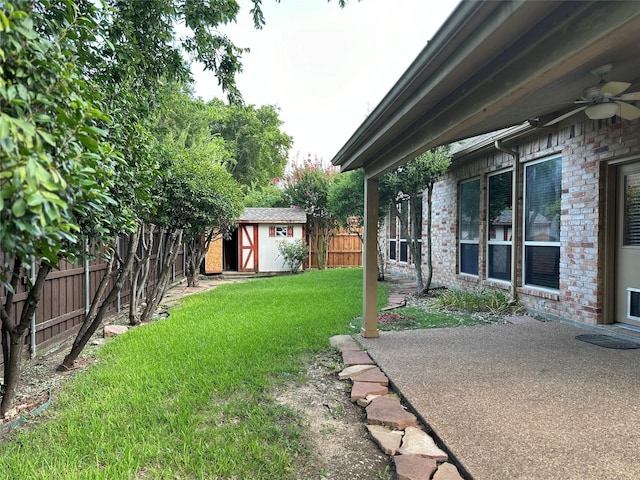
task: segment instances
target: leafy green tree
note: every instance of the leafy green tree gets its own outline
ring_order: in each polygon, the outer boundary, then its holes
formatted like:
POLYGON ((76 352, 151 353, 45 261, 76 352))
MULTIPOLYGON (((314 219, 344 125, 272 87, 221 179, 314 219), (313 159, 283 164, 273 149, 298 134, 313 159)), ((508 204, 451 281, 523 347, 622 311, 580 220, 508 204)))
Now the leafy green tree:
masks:
MULTIPOLYGON (((329 208, 338 224, 349 232, 357 234, 363 243, 362 230, 364 223, 364 210, 365 206, 364 191, 364 169, 360 169, 339 174, 329 191, 329 208)), ((384 181, 379 187, 378 230, 382 227, 390 200, 390 192, 384 181)), ((377 244, 378 258, 378 280, 384 280, 384 252, 379 240, 377 244)))
POLYGON ((290 205, 304 210, 307 216, 307 223, 311 241, 317 254, 318 268, 323 270, 326 266, 328 253, 328 246, 331 238, 335 232, 336 221, 329 208, 328 199, 329 191, 336 177, 336 172, 331 167, 323 168, 319 162, 307 158, 301 166, 295 166, 290 174, 283 177, 284 195, 290 205))
POLYGON ((172 91, 167 94, 159 128, 162 132, 159 136, 165 152, 165 177, 159 192, 159 207, 154 219, 156 223, 173 231, 182 230, 187 249, 187 280, 189 286, 197 286, 199 269, 211 241, 228 230, 242 212, 242 193, 239 185, 224 167, 231 155, 224 140, 212 134, 207 123, 209 106, 198 100, 194 100, 185 92, 172 91))
POLYGON ((266 186, 250 188, 245 194, 244 203, 246 207, 262 207, 266 208, 277 207, 286 207, 287 203, 283 195, 283 191, 275 185, 271 184, 266 186))
POLYGON ((400 220, 403 231, 409 231, 411 236, 409 246, 416 274, 416 281, 417 293, 421 294, 430 288, 432 277, 432 241, 431 237, 432 215, 432 196, 434 185, 446 172, 450 164, 449 146, 426 152, 386 175, 383 180, 392 193, 391 209, 400 220), (423 224, 418 220, 422 218, 423 198, 425 191, 427 196, 426 236, 427 240, 427 279, 423 279, 422 266, 422 249, 421 245, 423 224), (403 203, 409 207, 409 215, 402 215, 398 205, 403 203))
POLYGON ((4 359, 4 384, 0 414, 4 416, 13 404, 19 379, 22 351, 31 317, 38 305, 47 274, 63 259, 74 260, 83 250, 80 235, 89 228, 94 235, 101 235, 100 223, 89 221, 91 217, 108 221, 110 217, 102 215, 115 200, 111 195, 114 174, 122 160, 105 140, 106 132, 103 127, 109 120, 103 109, 97 87, 86 80, 76 62, 81 46, 92 40, 96 25, 90 17, 79 17, 71 2, 64 2, 50 10, 29 1, 19 1, 12 4, 5 4, 0 11, 0 48, 1 54, 0 99, 0 189, 3 205, 0 215, 0 250, 5 252, 5 263, 0 266, 0 279, 7 295, 0 311, 2 319, 2 343, 4 359), (35 281, 29 286, 25 305, 14 322, 12 308, 18 283, 33 261, 36 265, 35 281))
POLYGON ((269 185, 273 179, 282 176, 288 157, 288 152, 292 143, 291 137, 281 131, 282 122, 279 118, 277 108, 269 105, 258 107, 251 105, 226 105, 221 100, 215 99, 209 103, 212 108, 211 129, 214 134, 218 134, 225 140, 233 154, 234 159, 226 166, 235 179, 243 186, 257 188, 269 185))

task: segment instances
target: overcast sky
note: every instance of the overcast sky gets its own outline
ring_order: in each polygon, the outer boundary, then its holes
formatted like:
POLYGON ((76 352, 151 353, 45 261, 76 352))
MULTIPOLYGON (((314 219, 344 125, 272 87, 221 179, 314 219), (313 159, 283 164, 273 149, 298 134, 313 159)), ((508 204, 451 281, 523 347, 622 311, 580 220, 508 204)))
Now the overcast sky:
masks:
MULTIPOLYGON (((254 30, 249 10, 252 3, 248 0, 239 0, 241 7, 237 23, 220 29, 230 37, 237 46, 251 48, 250 52, 243 55, 244 71, 236 78, 246 103, 258 106, 269 104, 279 107, 284 131, 293 137, 294 144, 289 158, 313 156, 320 158, 327 164, 388 92, 458 4, 457 0, 376 0, 350 1, 344 9, 339 9, 337 1, 315 0, 262 0, 267 25, 261 30, 254 30)), ((206 100, 216 97, 225 98, 217 87, 217 79, 194 64, 193 68, 196 95, 206 100)))

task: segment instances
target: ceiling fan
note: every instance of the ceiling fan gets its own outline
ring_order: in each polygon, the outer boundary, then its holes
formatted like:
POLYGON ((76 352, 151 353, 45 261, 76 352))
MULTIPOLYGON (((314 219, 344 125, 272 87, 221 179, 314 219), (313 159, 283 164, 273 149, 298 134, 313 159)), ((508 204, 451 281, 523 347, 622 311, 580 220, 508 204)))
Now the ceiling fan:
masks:
POLYGON ((631 83, 615 81, 606 82, 603 77, 611 71, 613 64, 605 64, 591 71, 592 74, 600 78, 600 82, 596 85, 588 88, 584 90, 580 100, 576 100, 573 104, 582 105, 546 123, 544 126, 551 126, 583 110, 589 119, 599 119, 610 118, 617 115, 626 120, 633 120, 640 117, 640 109, 628 102, 640 101, 640 92, 634 92, 624 93, 631 85, 631 83))

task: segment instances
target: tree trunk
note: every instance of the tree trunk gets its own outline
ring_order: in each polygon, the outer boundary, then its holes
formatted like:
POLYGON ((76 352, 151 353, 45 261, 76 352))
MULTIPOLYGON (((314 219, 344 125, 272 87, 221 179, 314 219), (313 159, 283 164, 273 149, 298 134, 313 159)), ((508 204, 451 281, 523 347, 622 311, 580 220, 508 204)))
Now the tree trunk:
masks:
POLYGON ((182 240, 182 229, 168 234, 168 242, 162 250, 161 269, 156 283, 149 291, 146 298, 146 305, 141 316, 141 321, 146 321, 152 316, 163 297, 168 287, 172 267, 178 252, 178 247, 182 240))
POLYGON ((76 336, 70 352, 64 359, 58 370, 64 370, 72 368, 75 361, 85 347, 91 337, 97 330, 101 324, 108 310, 115 300, 131 270, 135 256, 140 236, 139 230, 134 233, 129 234, 128 248, 126 257, 124 261, 119 260, 120 266, 114 271, 113 267, 116 261, 115 247, 112 251, 108 266, 107 274, 105 274, 92 301, 89 311, 85 316, 80 330, 76 336), (111 280, 113 285, 104 301, 101 302, 102 297, 111 280))
POLYGON ((187 287, 197 287, 199 284, 199 266, 203 258, 201 254, 202 249, 200 247, 200 238, 196 239, 193 239, 185 244, 186 252, 186 269, 187 287))
POLYGON ((131 291, 129 307, 129 324, 133 326, 140 324, 138 309, 140 299, 143 298, 144 292, 149 276, 151 261, 151 254, 153 249, 154 241, 155 225, 144 226, 140 224, 140 235, 139 244, 140 256, 136 255, 131 275, 131 291))
POLYGON ((4 417, 14 404, 21 371, 22 355, 26 335, 33 315, 39 303, 46 278, 52 267, 47 262, 41 262, 35 282, 29 290, 26 301, 17 324, 13 325, 10 318, 15 291, 22 268, 22 263, 21 259, 15 259, 10 283, 12 291, 9 291, 0 312, 2 319, 2 343, 4 358, 4 374, 3 397, 0 406, 0 416, 4 417))

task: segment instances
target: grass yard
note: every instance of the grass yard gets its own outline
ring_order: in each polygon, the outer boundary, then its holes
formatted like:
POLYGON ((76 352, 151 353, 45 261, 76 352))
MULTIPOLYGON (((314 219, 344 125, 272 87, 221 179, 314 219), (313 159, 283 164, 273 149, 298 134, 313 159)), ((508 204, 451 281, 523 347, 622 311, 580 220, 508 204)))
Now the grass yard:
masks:
POLYGON ((275 403, 269 393, 272 387, 296 380, 300 376, 306 354, 327 348, 330 335, 350 332, 349 322, 361 313, 362 270, 358 269, 311 271, 303 274, 221 286, 209 292, 185 298, 167 320, 136 329, 111 341, 99 351, 100 362, 68 383, 33 427, 17 433, 11 441, 0 444, 0 470, 2 478, 41 479, 244 479, 280 479, 295 478, 294 466, 305 457, 305 426, 293 411, 275 403))

